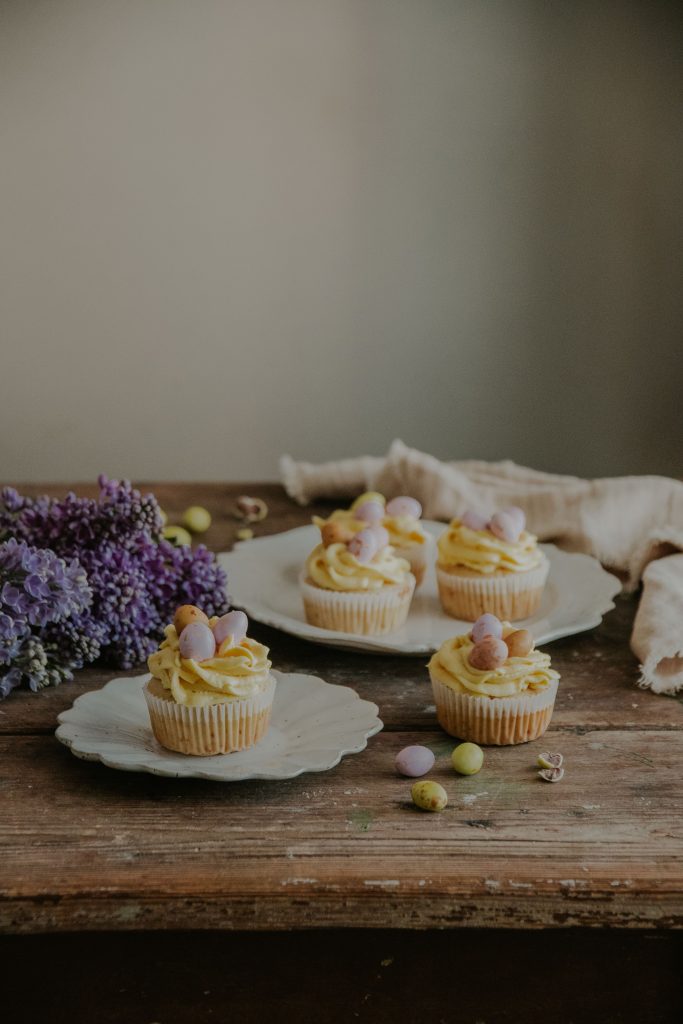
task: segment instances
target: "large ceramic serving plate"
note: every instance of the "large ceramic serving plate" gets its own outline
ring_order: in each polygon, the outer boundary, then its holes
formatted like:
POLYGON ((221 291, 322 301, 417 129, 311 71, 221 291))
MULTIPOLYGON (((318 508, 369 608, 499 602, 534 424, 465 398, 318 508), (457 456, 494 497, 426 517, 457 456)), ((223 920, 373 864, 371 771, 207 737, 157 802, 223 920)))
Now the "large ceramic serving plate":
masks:
MULTIPOLYGON (((444 615, 439 602, 434 566, 430 565, 423 584, 414 597, 407 623, 399 631, 379 637, 367 637, 322 629, 306 623, 297 579, 306 557, 319 540, 319 530, 311 525, 237 544, 234 551, 217 556, 229 575, 229 590, 234 603, 256 620, 301 638, 336 647, 397 654, 424 655, 435 651, 445 639, 470 628, 468 624, 444 615)), ((550 571, 539 612, 522 624, 531 630, 538 645, 592 628, 599 624, 604 613, 614 607, 613 598, 621 588, 620 580, 605 571, 597 561, 588 555, 564 552, 552 545, 541 545, 550 560, 550 571)), ((445 529, 442 523, 425 521, 424 526, 435 537, 445 529)))
POLYGON ((71 709, 60 714, 56 737, 81 759, 99 761, 112 768, 175 777, 189 777, 219 781, 254 779, 278 780, 292 778, 306 772, 321 772, 336 766, 344 755, 363 751, 368 739, 382 728, 376 704, 361 699, 351 688, 327 683, 314 676, 295 673, 273 672, 278 681, 269 731, 263 740, 248 750, 220 756, 194 757, 168 751, 159 745, 152 734, 142 688, 149 675, 113 680, 101 689, 78 697, 71 709))

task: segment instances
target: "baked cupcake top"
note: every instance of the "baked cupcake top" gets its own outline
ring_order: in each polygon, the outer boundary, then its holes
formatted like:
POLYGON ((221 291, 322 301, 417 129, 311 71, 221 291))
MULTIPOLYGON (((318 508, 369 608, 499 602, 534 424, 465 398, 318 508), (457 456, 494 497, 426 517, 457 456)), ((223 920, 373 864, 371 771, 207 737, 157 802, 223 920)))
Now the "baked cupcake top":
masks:
POLYGON ((479 618, 470 632, 447 640, 432 657, 428 666, 431 673, 438 681, 457 692, 492 698, 518 696, 528 691, 537 692, 547 689, 551 682, 560 678, 558 673, 552 669, 549 655, 534 649, 533 638, 528 630, 517 630, 507 622, 502 622, 488 612, 479 618))
POLYGON ((383 495, 377 492, 365 492, 358 497, 348 509, 337 509, 326 519, 319 517, 313 517, 314 524, 320 528, 328 523, 335 522, 342 523, 353 532, 359 532, 371 525, 380 524, 388 531, 391 545, 403 547, 426 544, 428 537, 420 522, 422 507, 416 499, 408 496, 400 496, 387 501, 383 495))
POLYGON ((407 561, 397 556, 389 542, 388 530, 380 525, 375 525, 356 532, 339 520, 324 523, 321 529, 322 542, 311 552, 306 562, 306 575, 313 584, 327 590, 355 592, 375 592, 386 586, 400 584, 410 578, 410 567, 407 561))
POLYGON ((496 572, 526 572, 542 564, 544 556, 538 545, 536 537, 525 529, 525 515, 521 509, 511 506, 489 517, 470 511, 466 512, 459 518, 454 518, 437 542, 439 564, 444 567, 464 567, 474 572, 489 575, 496 572))
POLYGON ((148 668, 176 703, 191 706, 202 706, 251 697, 268 686, 271 665, 268 648, 247 636, 248 620, 244 612, 234 611, 220 617, 209 618, 195 606, 185 605, 177 610, 173 623, 165 628, 165 638, 157 651, 148 657, 148 668))

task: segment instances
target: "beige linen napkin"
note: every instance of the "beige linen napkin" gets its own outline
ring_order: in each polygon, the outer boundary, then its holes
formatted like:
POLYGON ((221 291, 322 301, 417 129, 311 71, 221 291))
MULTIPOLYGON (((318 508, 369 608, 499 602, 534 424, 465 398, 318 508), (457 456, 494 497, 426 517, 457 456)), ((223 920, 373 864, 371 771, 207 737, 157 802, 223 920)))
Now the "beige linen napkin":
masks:
POLYGON ((524 508, 530 530, 542 540, 552 540, 565 549, 591 553, 610 569, 626 575, 626 589, 634 590, 642 579, 643 590, 630 644, 641 664, 640 686, 671 695, 683 687, 683 553, 683 515, 683 482, 656 476, 589 480, 531 470, 508 461, 494 463, 472 460, 444 462, 394 440, 386 457, 364 456, 316 465, 282 456, 280 468, 286 492, 302 505, 316 498, 351 498, 367 489, 378 490, 388 497, 408 493, 422 502, 425 517, 447 520, 469 508, 491 511, 511 503, 524 508))

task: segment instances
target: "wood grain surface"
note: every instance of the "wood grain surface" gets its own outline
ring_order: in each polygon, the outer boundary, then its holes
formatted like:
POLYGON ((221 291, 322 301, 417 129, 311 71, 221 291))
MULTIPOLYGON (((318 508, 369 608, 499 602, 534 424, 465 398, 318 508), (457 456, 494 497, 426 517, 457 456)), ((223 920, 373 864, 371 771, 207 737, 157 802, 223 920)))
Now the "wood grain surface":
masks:
MULTIPOLYGON (((511 748, 488 748, 483 771, 468 779, 454 775, 448 758, 455 742, 437 728, 424 659, 367 655, 319 647, 255 625, 252 633, 269 645, 276 668, 307 671, 352 688, 378 704, 385 727, 363 753, 345 758, 336 769, 284 782, 211 783, 122 773, 76 759, 53 738, 57 714, 81 694, 122 673, 103 667, 84 669, 73 683, 35 695, 16 691, 0 707, 0 782, 2 801, 0 928, 8 933, 196 928, 238 930, 337 928, 405 929, 676 928, 683 922, 683 852, 680 792, 683 739, 681 702, 637 689, 638 668, 627 643, 636 599, 624 598, 596 630, 547 645, 562 679, 550 732, 539 742, 511 748), (447 788, 450 803, 442 815, 427 815, 411 806, 408 781, 394 774, 393 758, 409 742, 425 743, 438 755, 432 776, 447 788), (567 770, 562 783, 547 785, 536 776, 535 757, 544 748, 563 752, 567 770)), ((232 514, 235 495, 246 491, 266 498, 271 514, 254 532, 274 532, 306 523, 312 511, 297 508, 276 485, 157 484, 152 487, 172 520, 189 504, 205 504, 215 517, 206 542, 217 551, 229 548, 239 524, 232 514)))

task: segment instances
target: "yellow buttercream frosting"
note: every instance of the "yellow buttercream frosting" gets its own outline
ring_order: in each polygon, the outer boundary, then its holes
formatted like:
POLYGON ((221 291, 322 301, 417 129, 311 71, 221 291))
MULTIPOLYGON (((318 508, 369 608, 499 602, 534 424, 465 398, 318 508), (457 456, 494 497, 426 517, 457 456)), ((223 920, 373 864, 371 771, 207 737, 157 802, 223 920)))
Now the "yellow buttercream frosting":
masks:
POLYGON ((485 575, 500 571, 509 572, 522 572, 531 570, 541 565, 544 557, 537 543, 537 538, 526 530, 521 533, 518 541, 513 543, 502 540, 488 530, 474 530, 462 524, 459 519, 455 518, 437 541, 439 564, 445 567, 463 567, 485 575))
MULTIPOLYGON (((405 547, 425 544, 428 536, 422 527, 419 520, 412 516, 393 516, 385 515, 380 522, 388 531, 391 545, 398 547, 405 547)), ((355 518, 354 513, 356 508, 368 501, 376 501, 386 506, 386 498, 378 492, 366 492, 358 496, 348 509, 336 509, 327 519, 317 516, 313 516, 313 523, 320 528, 330 522, 341 522, 351 530, 357 532, 367 527, 367 522, 355 518)))
POLYGON ((353 555, 344 543, 334 543, 325 548, 321 543, 312 551, 306 562, 306 574, 315 585, 327 590, 372 592, 380 590, 384 586, 402 583, 407 579, 410 568, 409 563, 395 554, 392 547, 388 545, 381 549, 370 562, 362 563, 353 555))
MULTIPOLYGON (((201 706, 253 697, 267 687, 270 677, 271 662, 268 657, 269 649, 256 641, 247 637, 236 643, 230 636, 219 645, 213 658, 199 662, 192 659, 184 659, 180 653, 178 635, 174 626, 170 625, 165 628, 165 639, 158 650, 148 658, 148 667, 151 673, 178 704, 193 706, 201 706)), ((214 617, 208 621, 211 627, 218 619, 214 617)))
MULTIPOLYGON (((469 656, 474 644, 469 634, 462 634, 446 641, 432 657, 428 666, 431 674, 440 682, 457 692, 490 697, 507 697, 519 695, 527 691, 537 692, 546 689, 552 681, 560 678, 559 674, 551 668, 550 656, 534 649, 525 657, 509 657, 501 667, 490 670, 480 670, 472 667, 469 662, 469 656)), ((516 630, 509 623, 503 622, 503 639, 516 630)))

